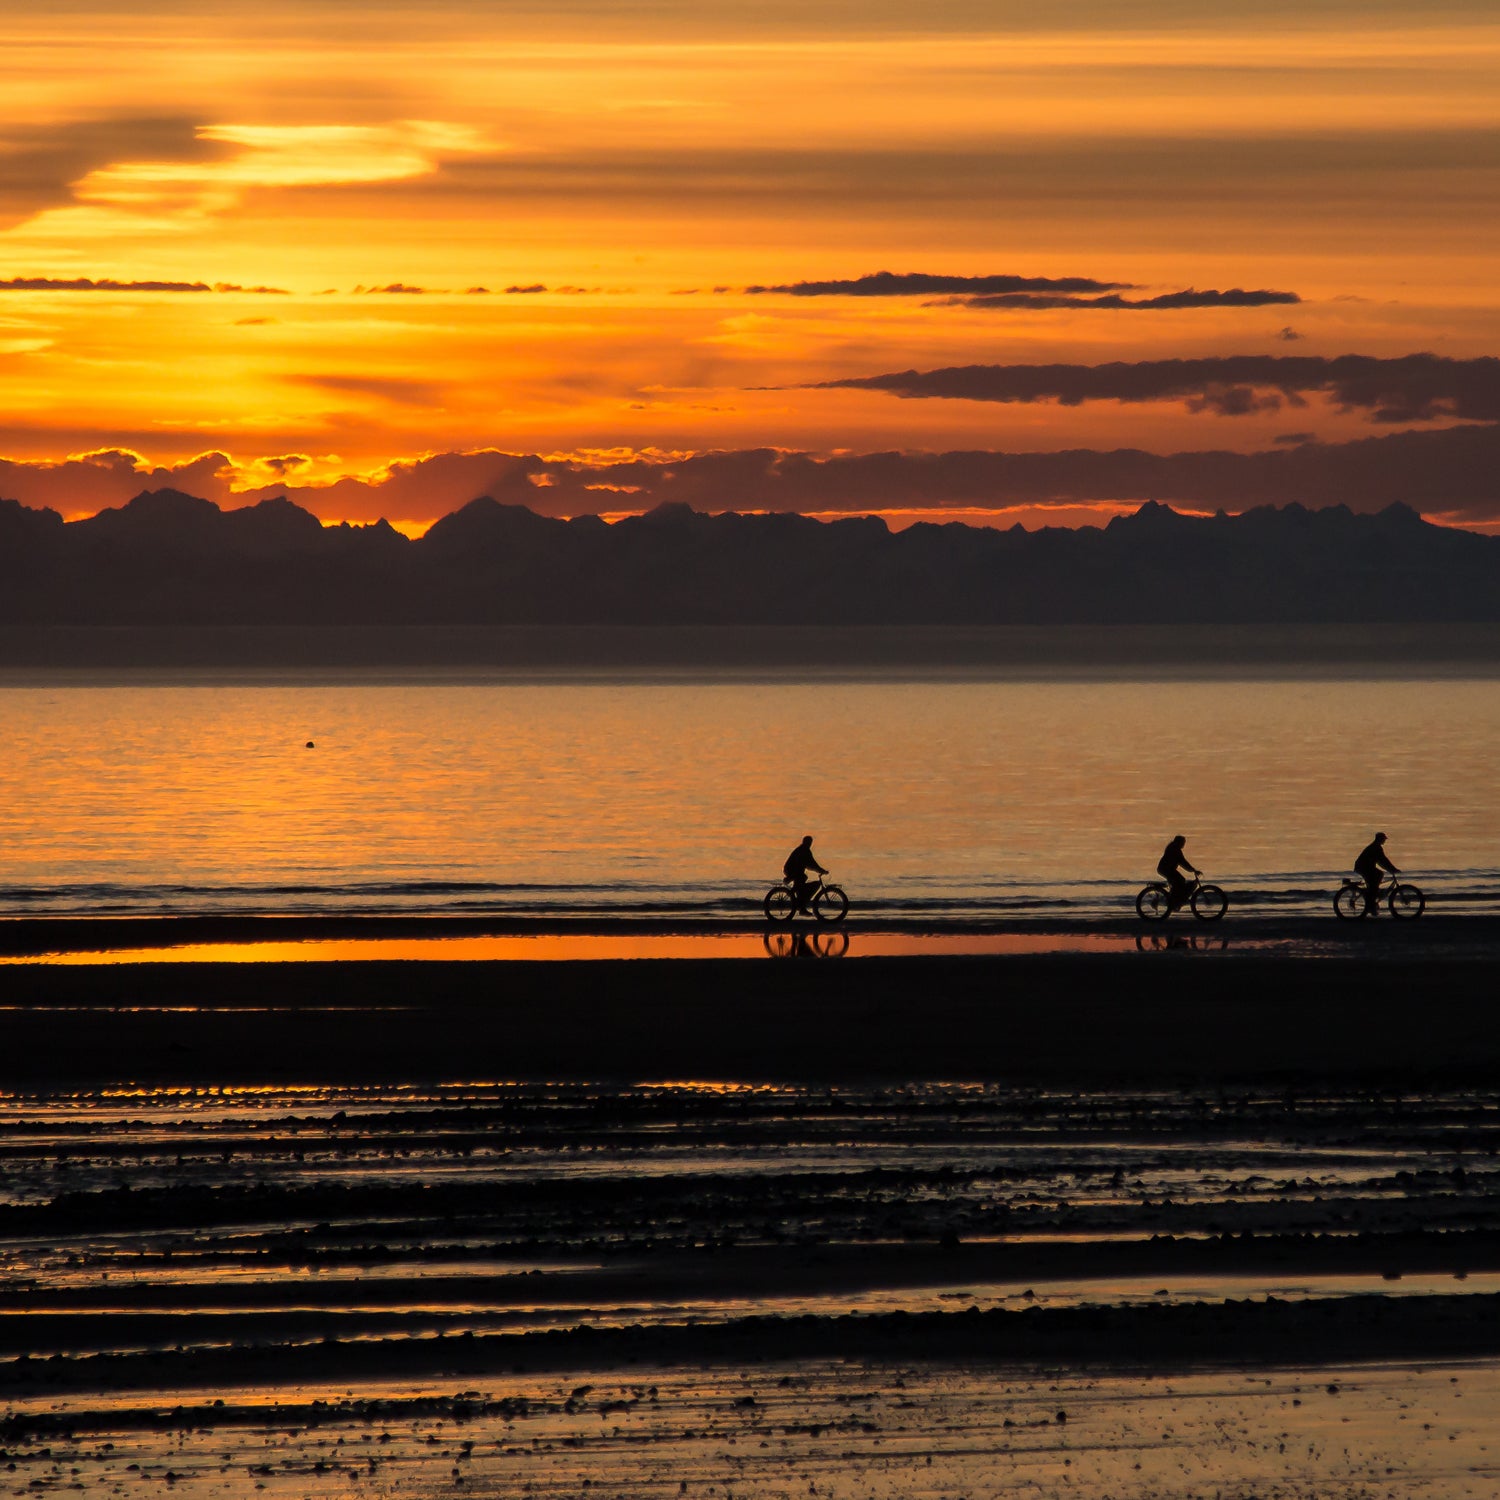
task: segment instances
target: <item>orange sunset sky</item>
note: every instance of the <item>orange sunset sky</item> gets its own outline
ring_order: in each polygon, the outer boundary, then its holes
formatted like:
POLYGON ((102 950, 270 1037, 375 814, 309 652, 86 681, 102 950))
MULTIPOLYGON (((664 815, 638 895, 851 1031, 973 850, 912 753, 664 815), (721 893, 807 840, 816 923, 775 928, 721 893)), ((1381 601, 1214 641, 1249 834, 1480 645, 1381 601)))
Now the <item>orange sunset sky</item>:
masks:
POLYGON ((338 0, 132 5, 50 0, 0 17, 0 495, 80 516, 165 483, 235 505, 284 491, 328 520, 388 518, 411 531, 483 492, 561 514, 637 510, 673 494, 703 506, 1078 522, 1153 497, 1198 510, 1288 500, 1371 509, 1401 498, 1437 518, 1485 527, 1500 519, 1500 23, 1491 4, 1265 3, 1251 9, 1196 3, 688 3, 684 0, 375 5, 338 0))

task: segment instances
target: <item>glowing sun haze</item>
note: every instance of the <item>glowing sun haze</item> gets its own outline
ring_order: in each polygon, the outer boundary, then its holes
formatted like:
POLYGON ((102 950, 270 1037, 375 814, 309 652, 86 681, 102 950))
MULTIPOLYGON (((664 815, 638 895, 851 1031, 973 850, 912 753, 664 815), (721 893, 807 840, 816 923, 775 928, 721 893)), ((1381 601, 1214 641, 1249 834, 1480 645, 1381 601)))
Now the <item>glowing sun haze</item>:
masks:
POLYGON ((0 495, 81 515, 163 482, 235 504, 286 491, 327 519, 386 517, 415 528, 511 476, 510 500, 611 513, 654 498, 651 474, 715 453, 726 463, 694 499, 723 506, 1078 521, 1148 496, 1231 510, 1269 495, 1365 507, 1403 497, 1432 515, 1488 526, 1500 515, 1500 292, 1500 27, 1489 4, 1268 3, 1246 13, 1215 4, 844 3, 733 5, 664 0, 579 0, 558 4, 93 4, 64 0, 0 18, 7 76, 0 111, 0 495), (886 454, 1037 456, 1024 485, 993 465, 928 491, 870 465, 859 482, 765 493, 746 454, 765 450, 827 458, 886 454), (1138 449, 1197 477, 1111 484, 1111 451, 1138 449), (1083 371, 1123 367, 1097 390, 1083 371))

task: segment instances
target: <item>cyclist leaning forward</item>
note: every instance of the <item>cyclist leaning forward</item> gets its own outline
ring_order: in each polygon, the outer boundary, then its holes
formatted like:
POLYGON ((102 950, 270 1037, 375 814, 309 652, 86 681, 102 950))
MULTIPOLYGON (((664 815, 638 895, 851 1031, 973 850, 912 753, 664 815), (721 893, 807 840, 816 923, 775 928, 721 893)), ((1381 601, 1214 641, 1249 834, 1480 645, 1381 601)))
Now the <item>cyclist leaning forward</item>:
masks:
POLYGON ((1157 873, 1164 879, 1168 886, 1170 909, 1175 911, 1181 908, 1190 897, 1192 886, 1180 872, 1185 869, 1195 875, 1201 875, 1201 871, 1187 860, 1184 850, 1186 836, 1178 834, 1166 847, 1157 866, 1157 873))
POLYGON ((812 835, 803 837, 801 842, 789 855, 784 863, 784 877, 792 883, 792 890, 797 910, 804 914, 810 913, 807 902, 814 885, 807 878, 809 871, 824 876, 829 872, 818 864, 811 851, 812 835))

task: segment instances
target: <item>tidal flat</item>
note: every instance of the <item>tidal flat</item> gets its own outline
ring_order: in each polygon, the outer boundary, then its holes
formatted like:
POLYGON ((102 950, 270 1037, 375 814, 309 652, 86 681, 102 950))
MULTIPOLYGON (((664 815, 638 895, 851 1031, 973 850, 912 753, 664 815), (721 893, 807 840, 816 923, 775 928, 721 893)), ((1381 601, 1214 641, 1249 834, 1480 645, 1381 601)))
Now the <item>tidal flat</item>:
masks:
POLYGON ((838 1084, 670 1082, 627 1085, 471 1081, 445 1084, 54 1088, 8 1091, 0 1111, 0 1491, 232 1495, 562 1494, 797 1495, 1372 1496, 1487 1494, 1500 1464, 1500 1092, 1475 1086, 1397 1090, 1333 1084, 1086 1088, 974 1083, 838 1084))
POLYGON ((1437 1500, 1492 1494, 1500 1468, 1500 1371, 1492 1364, 1372 1365, 1149 1374, 1022 1368, 992 1362, 928 1363, 835 1361, 741 1368, 680 1367, 509 1379, 481 1389, 440 1383, 249 1389, 209 1402, 165 1391, 142 1401, 40 1401, 9 1407, 0 1430, 0 1487, 15 1493, 304 1497, 482 1495, 687 1497, 754 1500, 799 1496, 900 1500, 1027 1495, 1107 1500, 1264 1496, 1284 1500, 1380 1500, 1417 1495, 1437 1500))
POLYGON ((1391 924, 1315 957, 1295 952, 876 958, 804 963, 680 961, 12 964, 0 1015, 0 1493, 376 1495, 978 1496, 1021 1493, 1135 1500, 1488 1495, 1500 1463, 1500 1116, 1490 923, 1475 918, 1410 934, 1391 924))

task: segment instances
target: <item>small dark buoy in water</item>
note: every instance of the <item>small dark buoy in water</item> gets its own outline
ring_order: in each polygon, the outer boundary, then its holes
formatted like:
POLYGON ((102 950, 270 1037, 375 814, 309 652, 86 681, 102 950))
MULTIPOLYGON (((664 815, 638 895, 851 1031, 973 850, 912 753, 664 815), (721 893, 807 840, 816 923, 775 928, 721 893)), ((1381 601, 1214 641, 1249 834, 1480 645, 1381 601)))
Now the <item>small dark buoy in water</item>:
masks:
POLYGON ((315 748, 315 745, 313 741, 310 740, 305 743, 305 748, 310 749, 315 748))

